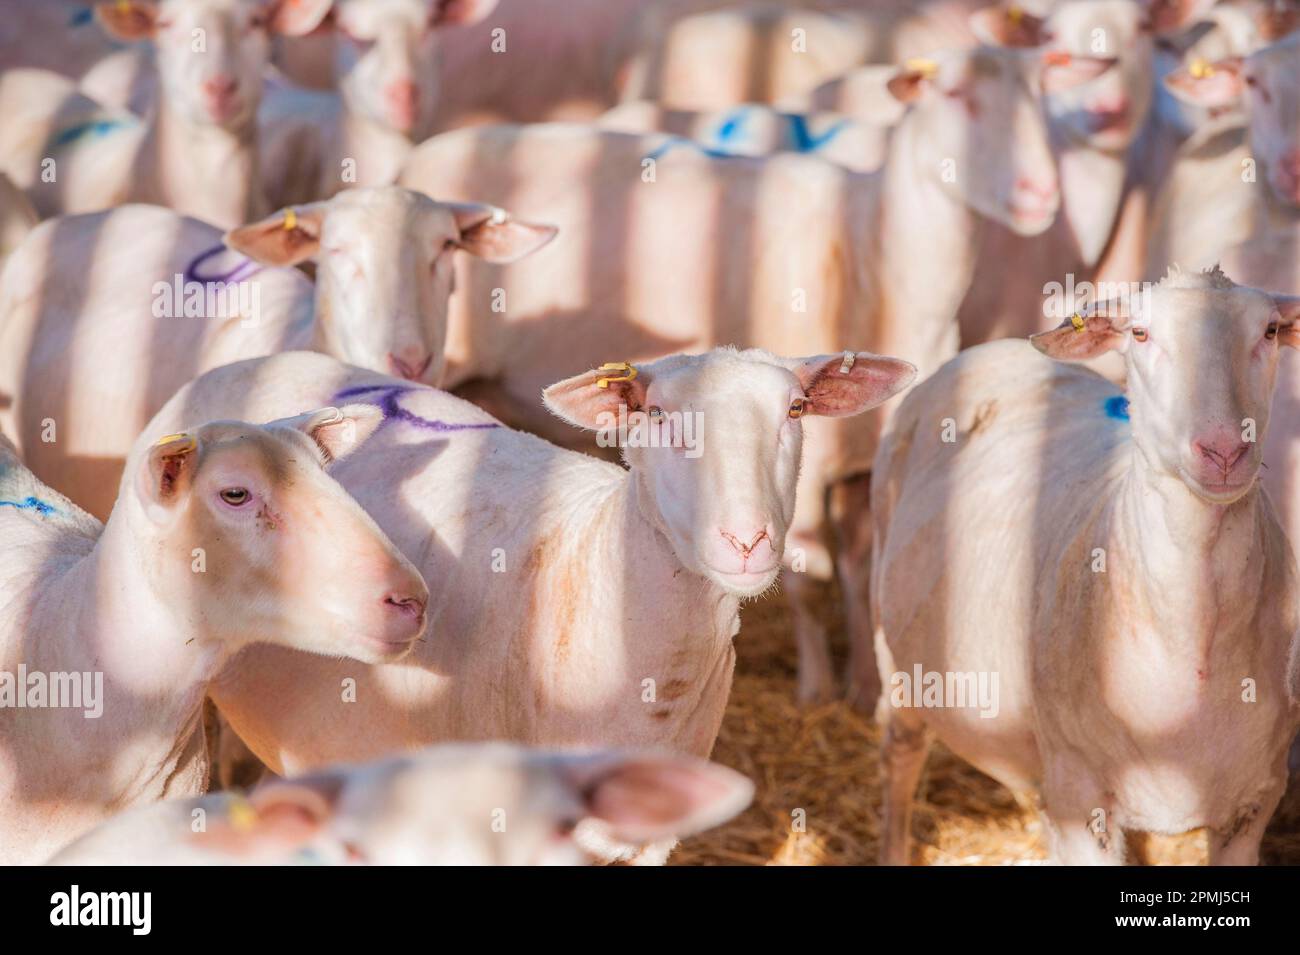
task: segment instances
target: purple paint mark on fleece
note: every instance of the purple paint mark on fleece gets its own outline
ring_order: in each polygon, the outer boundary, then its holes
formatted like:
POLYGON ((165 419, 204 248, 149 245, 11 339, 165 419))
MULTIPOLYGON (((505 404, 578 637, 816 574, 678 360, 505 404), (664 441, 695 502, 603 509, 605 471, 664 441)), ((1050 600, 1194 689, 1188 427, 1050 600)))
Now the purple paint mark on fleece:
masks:
POLYGON ((184 273, 184 282, 203 284, 212 282, 229 283, 242 281, 249 278, 263 270, 264 266, 254 260, 243 258, 236 266, 225 273, 206 275, 199 275, 199 267, 211 259, 224 253, 235 254, 224 245, 219 245, 202 253, 189 263, 184 273))
POLYGON ((484 430, 500 427, 499 423, 467 424, 455 424, 424 418, 400 407, 398 403, 399 395, 418 389, 401 386, 370 385, 345 389, 334 396, 331 402, 342 403, 347 399, 356 399, 363 395, 372 395, 362 403, 373 404, 380 408, 384 418, 381 427, 394 420, 405 422, 423 430, 445 433, 470 430, 484 430))

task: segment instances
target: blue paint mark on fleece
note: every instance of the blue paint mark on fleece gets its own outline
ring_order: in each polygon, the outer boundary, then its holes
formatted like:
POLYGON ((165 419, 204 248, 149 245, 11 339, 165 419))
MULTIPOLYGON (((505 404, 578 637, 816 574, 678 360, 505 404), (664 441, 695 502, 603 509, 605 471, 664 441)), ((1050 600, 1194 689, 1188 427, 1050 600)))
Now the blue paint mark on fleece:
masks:
POLYGON ((380 408, 383 415, 382 427, 393 421, 401 421, 423 430, 444 433, 472 430, 486 430, 500 427, 499 423, 456 424, 424 418, 400 407, 397 400, 401 394, 416 390, 412 387, 376 385, 348 388, 336 394, 332 400, 335 404, 364 395, 371 395, 362 403, 373 404, 380 408))
POLYGON ((86 7, 75 10, 69 20, 69 27, 75 27, 86 26, 94 21, 94 12, 92 7, 86 7))
POLYGON ((75 125, 59 132, 50 139, 48 145, 49 149, 58 149, 85 137, 101 138, 119 128, 126 127, 128 123, 119 119, 101 119, 75 125))
POLYGON ((1118 395, 1108 398, 1103 404, 1103 408, 1107 416, 1112 419, 1126 421, 1130 420, 1129 407, 1128 399, 1122 395, 1118 395))
POLYGON ((722 143, 729 143, 740 136, 749 110, 741 109, 732 112, 726 117, 717 132, 718 140, 722 143))
POLYGON ((659 159, 676 147, 685 146, 692 148, 696 151, 710 157, 723 159, 732 158, 737 158, 735 154, 722 150, 709 148, 693 140, 681 137, 673 137, 649 154, 645 158, 655 160, 659 159))
POLYGON ((792 148, 796 151, 802 153, 816 152, 835 138, 847 125, 847 121, 843 120, 837 121, 825 132, 819 136, 814 136, 808 126, 807 117, 801 114, 787 114, 786 119, 789 127, 792 148))
POLYGON ((0 506, 9 506, 19 510, 32 510, 44 517, 58 512, 55 507, 33 496, 29 496, 21 501, 0 500, 0 506))
MULTIPOLYGON (((714 134, 719 147, 710 147, 691 139, 683 137, 673 137, 649 154, 646 158, 657 160, 679 146, 687 146, 709 157, 725 159, 746 155, 736 153, 726 148, 743 138, 745 121, 751 110, 739 109, 727 115, 714 134)), ((787 150, 803 153, 815 153, 836 138, 849 125, 846 120, 839 120, 819 136, 813 134, 804 115, 798 114, 784 114, 788 132, 787 150)))

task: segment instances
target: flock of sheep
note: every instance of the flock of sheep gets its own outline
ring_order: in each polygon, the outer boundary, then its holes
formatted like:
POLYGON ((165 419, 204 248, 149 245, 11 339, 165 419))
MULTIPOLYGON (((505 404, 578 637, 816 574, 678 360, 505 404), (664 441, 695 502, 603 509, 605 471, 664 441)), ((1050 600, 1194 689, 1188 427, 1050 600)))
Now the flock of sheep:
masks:
POLYGON ((8 0, 0 42, 0 853, 4 863, 663 863, 679 838, 727 822, 751 802, 752 781, 708 759, 723 723, 747 602, 779 587, 790 606, 801 703, 845 695, 881 724, 881 861, 911 862, 911 808, 931 744, 938 740, 1038 811, 1053 862, 1123 865, 1127 834, 1206 831, 1211 863, 1251 864, 1288 781, 1288 755, 1300 721, 1300 582, 1291 540, 1300 539, 1300 378, 1284 348, 1300 348, 1300 5, 1293 0, 596 0, 8 0), (850 655, 840 679, 816 602, 836 581, 850 655), (232 783, 273 771, 247 794, 232 783))

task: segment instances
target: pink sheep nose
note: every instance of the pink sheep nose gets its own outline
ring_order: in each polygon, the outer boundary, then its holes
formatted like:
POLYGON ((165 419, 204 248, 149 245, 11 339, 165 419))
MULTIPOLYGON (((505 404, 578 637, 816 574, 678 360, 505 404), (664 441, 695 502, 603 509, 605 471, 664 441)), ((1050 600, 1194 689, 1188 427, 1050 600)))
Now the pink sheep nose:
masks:
POLYGON ((771 549, 767 529, 759 530, 748 535, 742 535, 738 536, 724 529, 720 529, 719 533, 744 560, 748 560, 762 541, 769 541, 769 549, 771 549))
POLYGON ((389 353, 388 360, 394 374, 405 379, 415 381, 420 380, 432 363, 432 355, 425 353, 415 353, 408 350, 401 354, 389 353))
POLYGON ((392 594, 385 598, 385 604, 395 611, 403 614, 417 621, 422 621, 425 610, 425 602, 418 597, 401 594, 392 594))
POLYGON ((1113 94, 1108 96, 1100 97, 1088 104, 1086 108, 1090 116, 1093 129, 1098 132, 1126 127, 1130 105, 1128 98, 1121 94, 1113 94))
POLYGON ((1123 112, 1129 108, 1129 99, 1122 93, 1116 92, 1098 96, 1089 101, 1086 108, 1092 112, 1102 112, 1106 113, 1123 112))
POLYGON ((426 622, 426 611, 427 601, 422 597, 403 591, 396 591, 385 597, 383 605, 387 612, 384 630, 385 643, 396 645, 408 644, 417 638, 424 630, 426 622))
POLYGON ((223 74, 205 80, 201 85, 207 107, 216 120, 223 121, 230 118, 237 109, 239 102, 239 83, 236 78, 223 74))
POLYGON ((388 108, 400 121, 408 123, 413 121, 419 105, 419 90, 415 83, 408 79, 391 81, 383 90, 383 97, 388 108))
POLYGON ((237 94, 239 87, 238 80, 232 76, 222 74, 203 81, 202 90, 205 96, 214 101, 223 102, 230 100, 237 94))
POLYGON ((757 524, 748 524, 748 529, 740 532, 730 531, 722 527, 718 528, 719 537, 715 543, 711 564, 715 570, 733 576, 755 576, 768 574, 779 565, 779 557, 773 544, 768 527, 757 524))
POLYGON ((1019 177, 1014 184, 1014 192, 1045 200, 1049 200, 1055 197, 1057 190, 1057 184, 1052 181, 1036 181, 1027 177, 1019 177))
POLYGON ((1202 440, 1193 440, 1192 445, 1193 452, 1220 472, 1225 478, 1236 464, 1243 458, 1250 448, 1249 444, 1238 440, 1219 437, 1214 439, 1202 440))
POLYGON ((1028 176, 1020 176, 1014 182, 1007 206, 1014 216, 1021 219, 1042 220, 1054 213, 1058 199, 1058 184, 1054 178, 1035 178, 1028 176))

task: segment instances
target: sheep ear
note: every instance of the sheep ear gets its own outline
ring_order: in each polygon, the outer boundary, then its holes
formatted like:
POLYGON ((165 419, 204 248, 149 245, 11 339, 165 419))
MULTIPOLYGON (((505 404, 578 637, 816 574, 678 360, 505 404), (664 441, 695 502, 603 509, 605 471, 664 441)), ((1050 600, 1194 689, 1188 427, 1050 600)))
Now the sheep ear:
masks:
POLYGON ((1014 4, 1004 6, 999 4, 974 11, 969 18, 970 28, 980 42, 992 46, 1030 48, 1042 45, 1046 40, 1042 19, 1034 16, 1014 4))
POLYGON ((236 228, 224 236, 226 246, 264 265, 280 267, 297 265, 312 258, 319 252, 323 225, 328 203, 320 202, 304 206, 287 208, 259 221, 236 228))
POLYGON ((197 435, 189 433, 178 433, 163 437, 150 448, 137 480, 137 489, 148 510, 152 512, 154 508, 170 508, 186 494, 193 479, 200 448, 200 440, 197 435))
POLYGON ((270 11, 269 28, 274 32, 288 36, 305 36, 320 27, 330 13, 334 0, 278 0, 270 11))
POLYGON ((431 15, 431 24, 435 27, 466 25, 478 22, 491 14, 498 4, 498 0, 435 0, 434 8, 431 15))
POLYGON ((917 369, 910 363, 899 359, 879 356, 871 353, 847 351, 839 355, 822 355, 794 360, 792 368, 804 391, 807 401, 804 413, 832 417, 856 415, 879 405, 908 386, 916 379, 917 369))
POLYGON ((459 248, 486 261, 498 264, 509 264, 525 257, 549 243, 558 233, 558 227, 516 221, 506 210, 484 204, 472 203, 446 203, 453 215, 461 235, 457 244, 459 248))
POLYGON ((129 42, 151 39, 156 34, 157 8, 154 3, 141 0, 107 0, 94 4, 94 16, 107 32, 116 39, 129 42))
POLYGON ((548 410, 569 423, 581 428, 599 431, 613 427, 621 407, 629 412, 642 409, 645 403, 649 379, 644 370, 625 362, 612 363, 554 384, 543 391, 543 401, 548 410))
POLYGON ((618 754, 606 756, 574 757, 566 771, 591 817, 607 823, 617 837, 637 844, 672 837, 683 837, 717 825, 735 816, 751 803, 754 788, 749 779, 731 769, 698 758, 665 754, 618 754))
POLYGON ((1202 20, 1216 4, 1217 0, 1145 0, 1146 14, 1144 28, 1150 32, 1162 35, 1170 35, 1178 33, 1202 20))
POLYGON ((345 782, 343 775, 324 772, 296 779, 272 782, 260 787, 248 796, 232 795, 225 803, 225 812, 207 821, 206 829, 190 836, 194 844, 230 856, 249 856, 269 850, 287 853, 303 847, 319 836, 334 816, 345 782))
POLYGON ((254 790, 249 799, 258 816, 259 821, 264 828, 285 833, 314 834, 332 817, 345 784, 345 776, 327 771, 295 779, 274 781, 254 790))
POLYGON ((1044 93, 1052 93, 1067 90, 1091 81, 1113 67, 1116 61, 1112 58, 1082 56, 1049 50, 1041 54, 1041 63, 1044 68, 1041 74, 1042 89, 1044 93))
POLYGON ((918 100, 937 72, 939 66, 931 60, 909 60, 885 82, 886 89, 895 100, 903 104, 911 104, 918 100))
POLYGON ((1164 86, 1175 98, 1192 105, 1210 109, 1220 109, 1234 105, 1243 95, 1245 83, 1242 73, 1242 59, 1233 57, 1211 63, 1196 60, 1167 74, 1163 81, 1164 86))
POLYGON ((1128 315, 1119 304, 1109 302, 1094 311, 1100 313, 1086 316, 1078 314, 1072 316, 1055 329, 1032 335, 1029 340, 1040 352, 1054 359, 1064 361, 1085 361, 1096 357, 1108 351, 1121 349, 1125 343, 1125 323, 1128 315))
POLYGON ((1256 12, 1255 24, 1261 38, 1271 44, 1285 37, 1300 27, 1300 8, 1294 7, 1271 6, 1256 12))
POLYGON ((267 428, 284 427, 293 428, 312 438, 324 456, 326 464, 350 454, 370 437, 383 421, 383 414, 377 406, 365 404, 353 404, 338 408, 328 407, 293 417, 270 422, 267 428))

